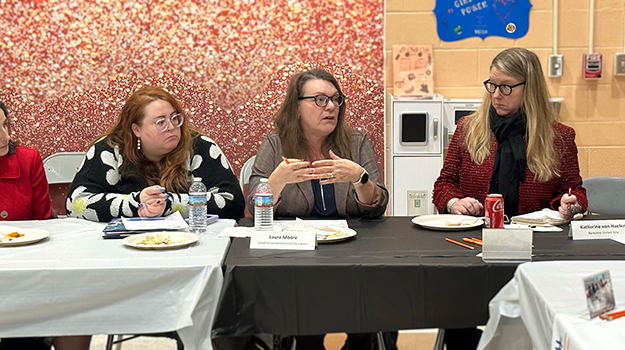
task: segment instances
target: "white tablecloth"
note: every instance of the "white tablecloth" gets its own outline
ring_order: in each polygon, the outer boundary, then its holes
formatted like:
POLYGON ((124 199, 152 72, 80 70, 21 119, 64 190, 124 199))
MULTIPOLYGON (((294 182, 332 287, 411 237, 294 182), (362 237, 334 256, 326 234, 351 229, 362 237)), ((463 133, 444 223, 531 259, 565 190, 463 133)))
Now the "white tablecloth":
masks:
POLYGON ((229 238, 216 237, 222 229, 236 224, 233 220, 222 220, 210 225, 197 243, 187 248, 171 250, 138 250, 124 246, 122 240, 105 240, 101 238, 104 224, 69 218, 40 221, 4 222, 0 225, 43 228, 50 232, 50 237, 42 242, 20 247, 0 247, 0 337, 45 336, 95 334, 139 334, 178 330, 186 349, 211 349, 210 331, 223 280, 221 265, 229 245, 229 238))
POLYGON ((584 278, 607 269, 610 271, 616 304, 615 310, 625 310, 625 261, 555 261, 527 263, 519 266, 514 277, 489 303, 490 317, 477 349, 535 349, 539 350, 558 349, 564 350, 599 349, 623 349, 625 342, 625 317, 608 322, 597 318, 590 319, 584 292, 584 278))

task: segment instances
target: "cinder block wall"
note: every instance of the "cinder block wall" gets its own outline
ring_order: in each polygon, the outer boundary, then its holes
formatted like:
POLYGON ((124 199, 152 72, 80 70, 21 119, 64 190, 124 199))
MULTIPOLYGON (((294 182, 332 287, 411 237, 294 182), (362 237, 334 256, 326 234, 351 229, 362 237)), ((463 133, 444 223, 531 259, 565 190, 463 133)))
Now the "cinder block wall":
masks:
MULTIPOLYGON (((583 178, 598 176, 625 176, 625 76, 614 76, 614 57, 616 52, 624 52, 624 31, 625 3, 621 0, 595 0, 593 47, 595 52, 603 54, 603 77, 599 80, 584 80, 582 76, 582 54, 589 52, 589 0, 560 0, 558 6, 558 53, 564 55, 564 75, 559 78, 547 78, 551 96, 564 98, 560 111, 561 122, 575 128, 581 174, 583 178)), ((498 52, 507 47, 526 47, 539 55, 546 77, 548 56, 553 53, 553 11, 552 0, 532 0, 529 31, 524 37, 515 40, 499 37, 471 38, 454 42, 444 42, 438 38, 434 12, 435 0, 386 0, 385 46, 386 56, 386 92, 392 94, 392 45, 397 44, 432 44, 433 50, 435 91, 447 98, 481 98, 484 92, 482 81, 487 79, 490 62, 498 52)), ((386 111, 387 141, 390 128, 390 107, 386 111)))

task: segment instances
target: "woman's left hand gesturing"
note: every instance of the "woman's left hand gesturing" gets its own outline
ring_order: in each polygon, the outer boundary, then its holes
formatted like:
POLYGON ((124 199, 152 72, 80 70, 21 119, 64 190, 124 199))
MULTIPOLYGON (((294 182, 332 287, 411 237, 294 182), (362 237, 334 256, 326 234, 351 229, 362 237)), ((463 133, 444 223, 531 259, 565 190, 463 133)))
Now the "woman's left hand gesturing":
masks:
POLYGON ((314 178, 319 179, 322 185, 338 182, 355 182, 359 180, 363 171, 363 167, 348 159, 339 158, 331 149, 329 152, 331 159, 321 160, 313 162, 311 166, 314 170, 314 178))

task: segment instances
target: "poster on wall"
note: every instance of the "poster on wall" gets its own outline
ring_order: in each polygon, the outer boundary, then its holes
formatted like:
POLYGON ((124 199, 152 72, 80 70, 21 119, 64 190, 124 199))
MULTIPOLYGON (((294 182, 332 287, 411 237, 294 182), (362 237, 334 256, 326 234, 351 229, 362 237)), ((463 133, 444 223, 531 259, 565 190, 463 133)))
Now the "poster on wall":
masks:
POLYGON ((437 0, 434 11, 437 21, 437 33, 442 41, 455 41, 475 36, 484 39, 489 36, 498 36, 515 39, 522 37, 527 34, 529 26, 529 12, 532 5, 529 0, 437 0))
POLYGON ((400 96, 429 96, 433 94, 433 84, 432 45, 393 45, 393 73, 394 81, 393 86, 395 95, 400 96))

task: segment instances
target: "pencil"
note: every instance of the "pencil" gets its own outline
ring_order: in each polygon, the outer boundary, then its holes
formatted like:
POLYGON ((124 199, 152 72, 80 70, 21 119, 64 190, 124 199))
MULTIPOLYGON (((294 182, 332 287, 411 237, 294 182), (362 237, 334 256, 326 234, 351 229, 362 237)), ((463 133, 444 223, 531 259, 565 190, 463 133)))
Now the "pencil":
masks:
POLYGON ((286 157, 282 156, 282 158, 285 162, 286 164, 290 164, 290 162, 286 157))
POLYGON ((468 245, 460 242, 458 242, 454 240, 449 238, 445 238, 445 240, 451 243, 453 243, 466 248, 469 249, 473 250, 475 248, 473 247, 468 245))
POLYGON ((600 316, 601 319, 607 320, 609 321, 625 316, 625 310, 623 310, 619 311, 610 313, 605 313, 601 315, 600 316))
POLYGON ((471 237, 472 240, 476 242, 482 243, 482 240, 477 238, 471 237))
POLYGON ((481 241, 471 238, 463 238, 463 241, 475 244, 481 246, 482 246, 482 245, 481 241))

